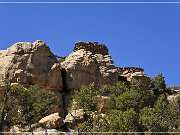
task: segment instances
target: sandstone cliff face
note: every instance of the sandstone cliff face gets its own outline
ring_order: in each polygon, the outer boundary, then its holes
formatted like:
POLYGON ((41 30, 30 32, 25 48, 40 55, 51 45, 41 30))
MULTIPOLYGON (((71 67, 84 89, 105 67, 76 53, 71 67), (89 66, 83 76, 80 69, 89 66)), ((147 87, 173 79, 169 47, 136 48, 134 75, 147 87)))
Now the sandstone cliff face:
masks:
POLYGON ((25 86, 38 84, 40 86, 47 89, 61 90, 63 86, 62 85, 61 69, 60 65, 56 59, 56 58, 47 45, 42 41, 39 40, 33 43, 27 42, 20 42, 15 44, 6 50, 2 51, 0 51, 0 80, 1 82, 7 79, 10 79, 12 83, 16 82, 21 84, 25 86))
POLYGON ((0 51, 0 82, 10 78, 12 83, 18 83, 22 84, 26 86, 37 84, 42 87, 46 89, 62 90, 64 89, 75 90, 79 89, 83 85, 87 85, 93 82, 101 85, 105 84, 109 84, 113 85, 118 81, 128 81, 132 83, 134 81, 140 81, 147 85, 150 83, 150 79, 145 73, 144 75, 144 70, 140 68, 130 67, 116 68, 113 63, 112 59, 108 52, 108 48, 104 45, 96 42, 78 42, 75 46, 73 52, 68 56, 65 59, 61 64, 57 61, 56 56, 52 53, 47 45, 42 41, 39 40, 33 43, 27 42, 20 42, 15 44, 6 50, 0 51))
POLYGON ((93 82, 96 84, 113 84, 118 80, 118 76, 116 68, 113 63, 113 61, 111 57, 108 53, 108 49, 105 45, 99 44, 96 42, 80 42, 76 44, 74 49, 72 53, 64 59, 66 60, 61 63, 61 65, 66 71, 66 80, 68 88, 68 89, 75 90, 79 89, 83 85, 87 85, 93 82))

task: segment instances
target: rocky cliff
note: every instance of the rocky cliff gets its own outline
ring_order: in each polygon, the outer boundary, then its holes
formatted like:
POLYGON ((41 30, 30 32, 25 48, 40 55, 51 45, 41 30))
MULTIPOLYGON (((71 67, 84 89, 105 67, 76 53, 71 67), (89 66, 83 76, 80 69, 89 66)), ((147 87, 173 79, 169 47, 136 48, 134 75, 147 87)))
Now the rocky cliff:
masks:
POLYGON ((77 90, 83 85, 87 85, 93 82, 98 86, 99 85, 108 84, 112 85, 119 81, 127 81, 131 82, 134 80, 139 80, 144 82, 148 85, 150 78, 145 74, 143 68, 133 67, 124 67, 116 68, 106 46, 97 42, 80 42, 76 43, 74 49, 71 54, 66 57, 63 62, 59 63, 55 55, 51 52, 49 47, 42 41, 38 40, 33 43, 27 42, 22 42, 16 43, 6 50, 0 51, 0 82, 9 79, 13 83, 19 83, 27 87, 30 85, 34 85, 37 84, 43 88, 47 89, 63 91, 64 90, 77 90))
MULTIPOLYGON (((51 51, 47 44, 42 41, 38 40, 33 43, 27 42, 22 42, 16 43, 6 50, 0 51, 0 82, 9 81, 12 83, 19 83, 25 87, 29 87, 31 85, 39 85, 41 88, 49 90, 55 90, 59 98, 60 105, 59 106, 59 111, 66 115, 58 117, 56 113, 42 119, 39 123, 43 123, 48 127, 53 124, 53 128, 59 125, 66 123, 72 123, 74 120, 70 114, 68 114, 66 108, 74 91, 79 89, 83 85, 87 85, 94 82, 97 89, 101 85, 107 84, 114 85, 118 81, 124 81, 130 83, 132 83, 136 81, 141 82, 148 86, 149 86, 150 82, 150 78, 145 74, 143 68, 133 67, 125 67, 117 68, 114 64, 113 60, 109 54, 108 48, 103 44, 99 44, 98 42, 80 42, 76 43, 73 50, 63 61, 59 62, 56 57, 51 51)), ((98 103, 100 113, 104 111, 104 106, 103 104, 108 97, 101 97, 98 103)), ((83 111, 79 109, 79 117, 76 118, 77 122, 83 120, 83 111)), ((3 88, 0 88, 0 95, 3 96, 3 88)))
POLYGON ((33 43, 27 42, 22 42, 16 43, 6 50, 0 51, 0 82, 1 82, 8 79, 13 83, 19 83, 27 87, 30 85, 34 85, 37 84, 42 87, 46 89, 61 90, 63 86, 62 83, 61 71, 61 67, 55 56, 50 50, 48 46, 42 41, 39 40, 33 43))
POLYGON ((117 70, 110 55, 109 56, 108 50, 106 46, 98 43, 96 42, 80 42, 75 45, 73 52, 68 56, 65 59, 61 64, 62 68, 64 68, 66 72, 66 80, 68 88, 69 89, 73 90, 77 90, 83 85, 87 85, 93 82, 98 85, 99 83, 100 85, 107 84, 115 84, 116 81, 117 83, 118 77, 117 70))
MULTIPOLYGON (((150 78, 145 74, 142 68, 131 67, 127 67, 117 68, 114 64, 112 59, 106 46, 97 42, 80 42, 76 43, 73 51, 61 62, 58 61, 55 55, 51 52, 49 47, 42 41, 38 40, 33 43, 27 42, 22 42, 16 43, 6 50, 0 51, 0 82, 8 80, 12 83, 19 83, 28 88, 31 85, 38 85, 44 89, 53 90, 59 95, 60 99, 60 111, 65 112, 64 119, 67 114, 66 107, 74 91, 79 89, 83 85, 87 85, 94 82, 97 89, 101 85, 107 84, 114 85, 118 81, 125 81, 131 83, 135 81, 140 81, 148 86, 150 82, 150 78)), ((0 91, 1 94, 1 88, 0 91)))

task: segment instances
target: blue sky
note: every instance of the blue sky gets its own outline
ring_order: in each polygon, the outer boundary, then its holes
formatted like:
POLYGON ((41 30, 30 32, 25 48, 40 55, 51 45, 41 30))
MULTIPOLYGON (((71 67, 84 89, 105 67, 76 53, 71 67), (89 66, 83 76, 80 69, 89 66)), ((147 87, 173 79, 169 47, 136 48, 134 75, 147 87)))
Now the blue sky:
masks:
MULTIPOLYGON (((9 47, 16 42, 23 41, 28 41, 33 42, 38 39, 45 41, 54 53, 61 56, 66 56, 72 51, 75 43, 79 41, 96 41, 100 43, 106 44, 109 49, 109 52, 113 59, 115 64, 117 67, 128 66, 144 67, 146 73, 151 77, 155 76, 158 73, 163 73, 164 76, 168 85, 180 85, 180 64, 179 60, 180 50, 180 4, 104 4, 4 4, 0 3, 0 50, 5 49, 9 47)), ((169 0, 159 0, 160 2, 169 0)), ((29 1, 27 0, 18 0, 21 1, 29 1)), ((101 1, 109 1, 107 0, 98 0, 101 1)), ((141 1, 149 1, 147 0, 138 0, 141 1)), ((68 0, 72 2, 76 0, 68 0)), ((121 0, 113 0, 117 2, 121 0)), ((127 2, 131 0, 123 0, 127 2)), ((77 0, 80 1, 84 0, 77 0)))

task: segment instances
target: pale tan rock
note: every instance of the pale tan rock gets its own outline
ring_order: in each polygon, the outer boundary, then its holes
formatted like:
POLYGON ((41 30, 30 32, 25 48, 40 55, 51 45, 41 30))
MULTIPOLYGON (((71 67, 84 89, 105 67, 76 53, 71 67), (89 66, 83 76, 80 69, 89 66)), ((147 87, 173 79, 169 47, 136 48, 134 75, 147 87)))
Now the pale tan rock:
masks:
POLYGON ((65 123, 67 127, 72 128, 78 124, 84 122, 84 114, 85 114, 83 110, 84 109, 79 109, 77 110, 73 110, 70 112, 69 112, 64 121, 64 123, 65 123))
POLYGON ((63 120, 64 119, 60 117, 59 114, 60 113, 54 113, 52 114, 47 116, 43 118, 39 121, 39 125, 41 125, 41 127, 48 128, 50 129, 57 128, 63 125, 64 124, 63 120))
POLYGON ((173 101, 174 99, 174 101, 178 99, 176 98, 180 96, 180 94, 172 94, 174 95, 170 95, 166 98, 170 101, 173 101))
POLYGON ((11 127, 9 131, 10 132, 14 133, 18 133, 22 132, 22 127, 21 129, 20 125, 15 125, 11 127))
POLYGON ((63 86, 62 85, 61 68, 55 56, 50 50, 49 48, 43 41, 37 40, 37 41, 33 43, 27 42, 20 42, 15 44, 6 50, 0 51, 0 81, 7 80, 5 79, 10 79, 12 83, 16 82, 21 84, 25 86, 38 84, 40 86, 46 89, 48 89, 61 90, 63 86))
POLYGON ((98 112, 101 113, 105 113, 107 110, 106 105, 106 101, 110 98, 107 96, 101 96, 100 98, 99 96, 98 102, 96 107, 98 112))
POLYGON ((123 77, 124 80, 130 82, 130 83, 139 82, 143 84, 148 87, 149 86, 151 81, 150 77, 149 77, 144 73, 144 69, 137 67, 124 67, 120 68, 116 68, 118 69, 119 77, 120 78, 119 81, 123 81, 121 80, 122 78, 120 77, 123 77))
POLYGON ((131 83, 135 82, 139 82, 144 85, 148 87, 150 85, 151 81, 150 77, 149 77, 145 74, 143 72, 139 73, 140 72, 136 72, 132 74, 131 75, 129 78, 130 82, 133 82, 131 83))
POLYGON ((99 85, 108 84, 115 84, 118 79, 118 76, 116 68, 113 63, 112 57, 108 54, 108 50, 106 46, 99 44, 95 42, 80 42, 75 45, 74 51, 68 56, 65 59, 61 64, 62 67, 66 69, 66 75, 67 85, 69 89, 74 90, 78 90, 83 85, 87 85, 94 82, 96 84, 101 84, 99 85))
MULTIPOLYGON (((33 131, 33 134, 36 135, 47 135, 45 134, 50 135, 59 135, 60 133, 58 132, 61 132, 55 129, 44 129, 40 127, 36 129, 33 131)), ((26 134, 28 135, 32 135, 32 133, 28 133, 30 134, 26 134)))
POLYGON ((65 119, 64 122, 71 122, 75 119, 84 119, 84 113, 83 109, 77 109, 79 110, 74 110, 69 113, 68 114, 65 119))

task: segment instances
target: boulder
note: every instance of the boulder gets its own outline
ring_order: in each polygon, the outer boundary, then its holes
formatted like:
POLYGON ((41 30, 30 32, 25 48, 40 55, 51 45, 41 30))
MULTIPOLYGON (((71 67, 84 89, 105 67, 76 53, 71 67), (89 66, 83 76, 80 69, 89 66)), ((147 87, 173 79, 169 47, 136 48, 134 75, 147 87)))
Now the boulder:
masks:
POLYGON ((73 128, 78 124, 84 122, 84 117, 85 113, 84 113, 83 109, 77 109, 79 110, 74 110, 69 113, 68 114, 65 119, 64 122, 68 128, 73 128))
POLYGON ((172 94, 174 95, 170 95, 166 98, 170 101, 176 101, 177 99, 180 95, 180 94, 172 94))
POLYGON ((3 80, 9 79, 12 83, 16 82, 26 86, 39 84, 38 85, 46 89, 48 89, 61 90, 63 86, 62 82, 61 71, 61 67, 56 58, 56 57, 50 50, 46 43, 42 41, 38 40, 33 43, 27 42, 22 42, 16 43, 12 46, 6 50, 0 51, 0 82, 5 81, 3 80))
POLYGON ((39 125, 42 127, 50 129, 57 128, 58 128, 64 124, 63 120, 64 119, 60 117, 59 114, 60 113, 54 113, 52 114, 47 116, 43 118, 39 121, 39 125))
POLYGON ((78 42, 75 46, 75 47, 72 53, 68 56, 67 56, 63 62, 61 62, 61 65, 66 71, 65 75, 68 89, 74 90, 78 90, 83 85, 87 85, 93 82, 98 85, 99 83, 100 85, 107 84, 111 84, 111 85, 115 84, 118 79, 118 76, 116 68, 113 63, 112 57, 108 54, 108 50, 106 46, 102 44, 100 44, 96 42, 78 42))
POLYGON ((58 135, 60 131, 59 131, 55 129, 48 129, 45 127, 46 128, 40 127, 39 123, 36 123, 31 125, 31 130, 29 126, 23 127, 20 125, 15 125, 10 128, 9 132, 13 134, 17 133, 15 134, 33 135, 31 134, 38 135, 46 134, 50 135, 52 134, 52 135, 56 134, 58 135))
POLYGON ((9 131, 9 132, 13 133, 22 132, 22 129, 20 125, 15 125, 11 127, 9 131))
MULTIPOLYGON (((58 132, 61 132, 55 129, 44 129, 41 127, 40 127, 38 128, 33 131, 33 135, 47 135, 45 134, 50 135, 59 135, 60 133, 58 132)), ((32 135, 32 133, 29 133, 29 135, 32 135)))

